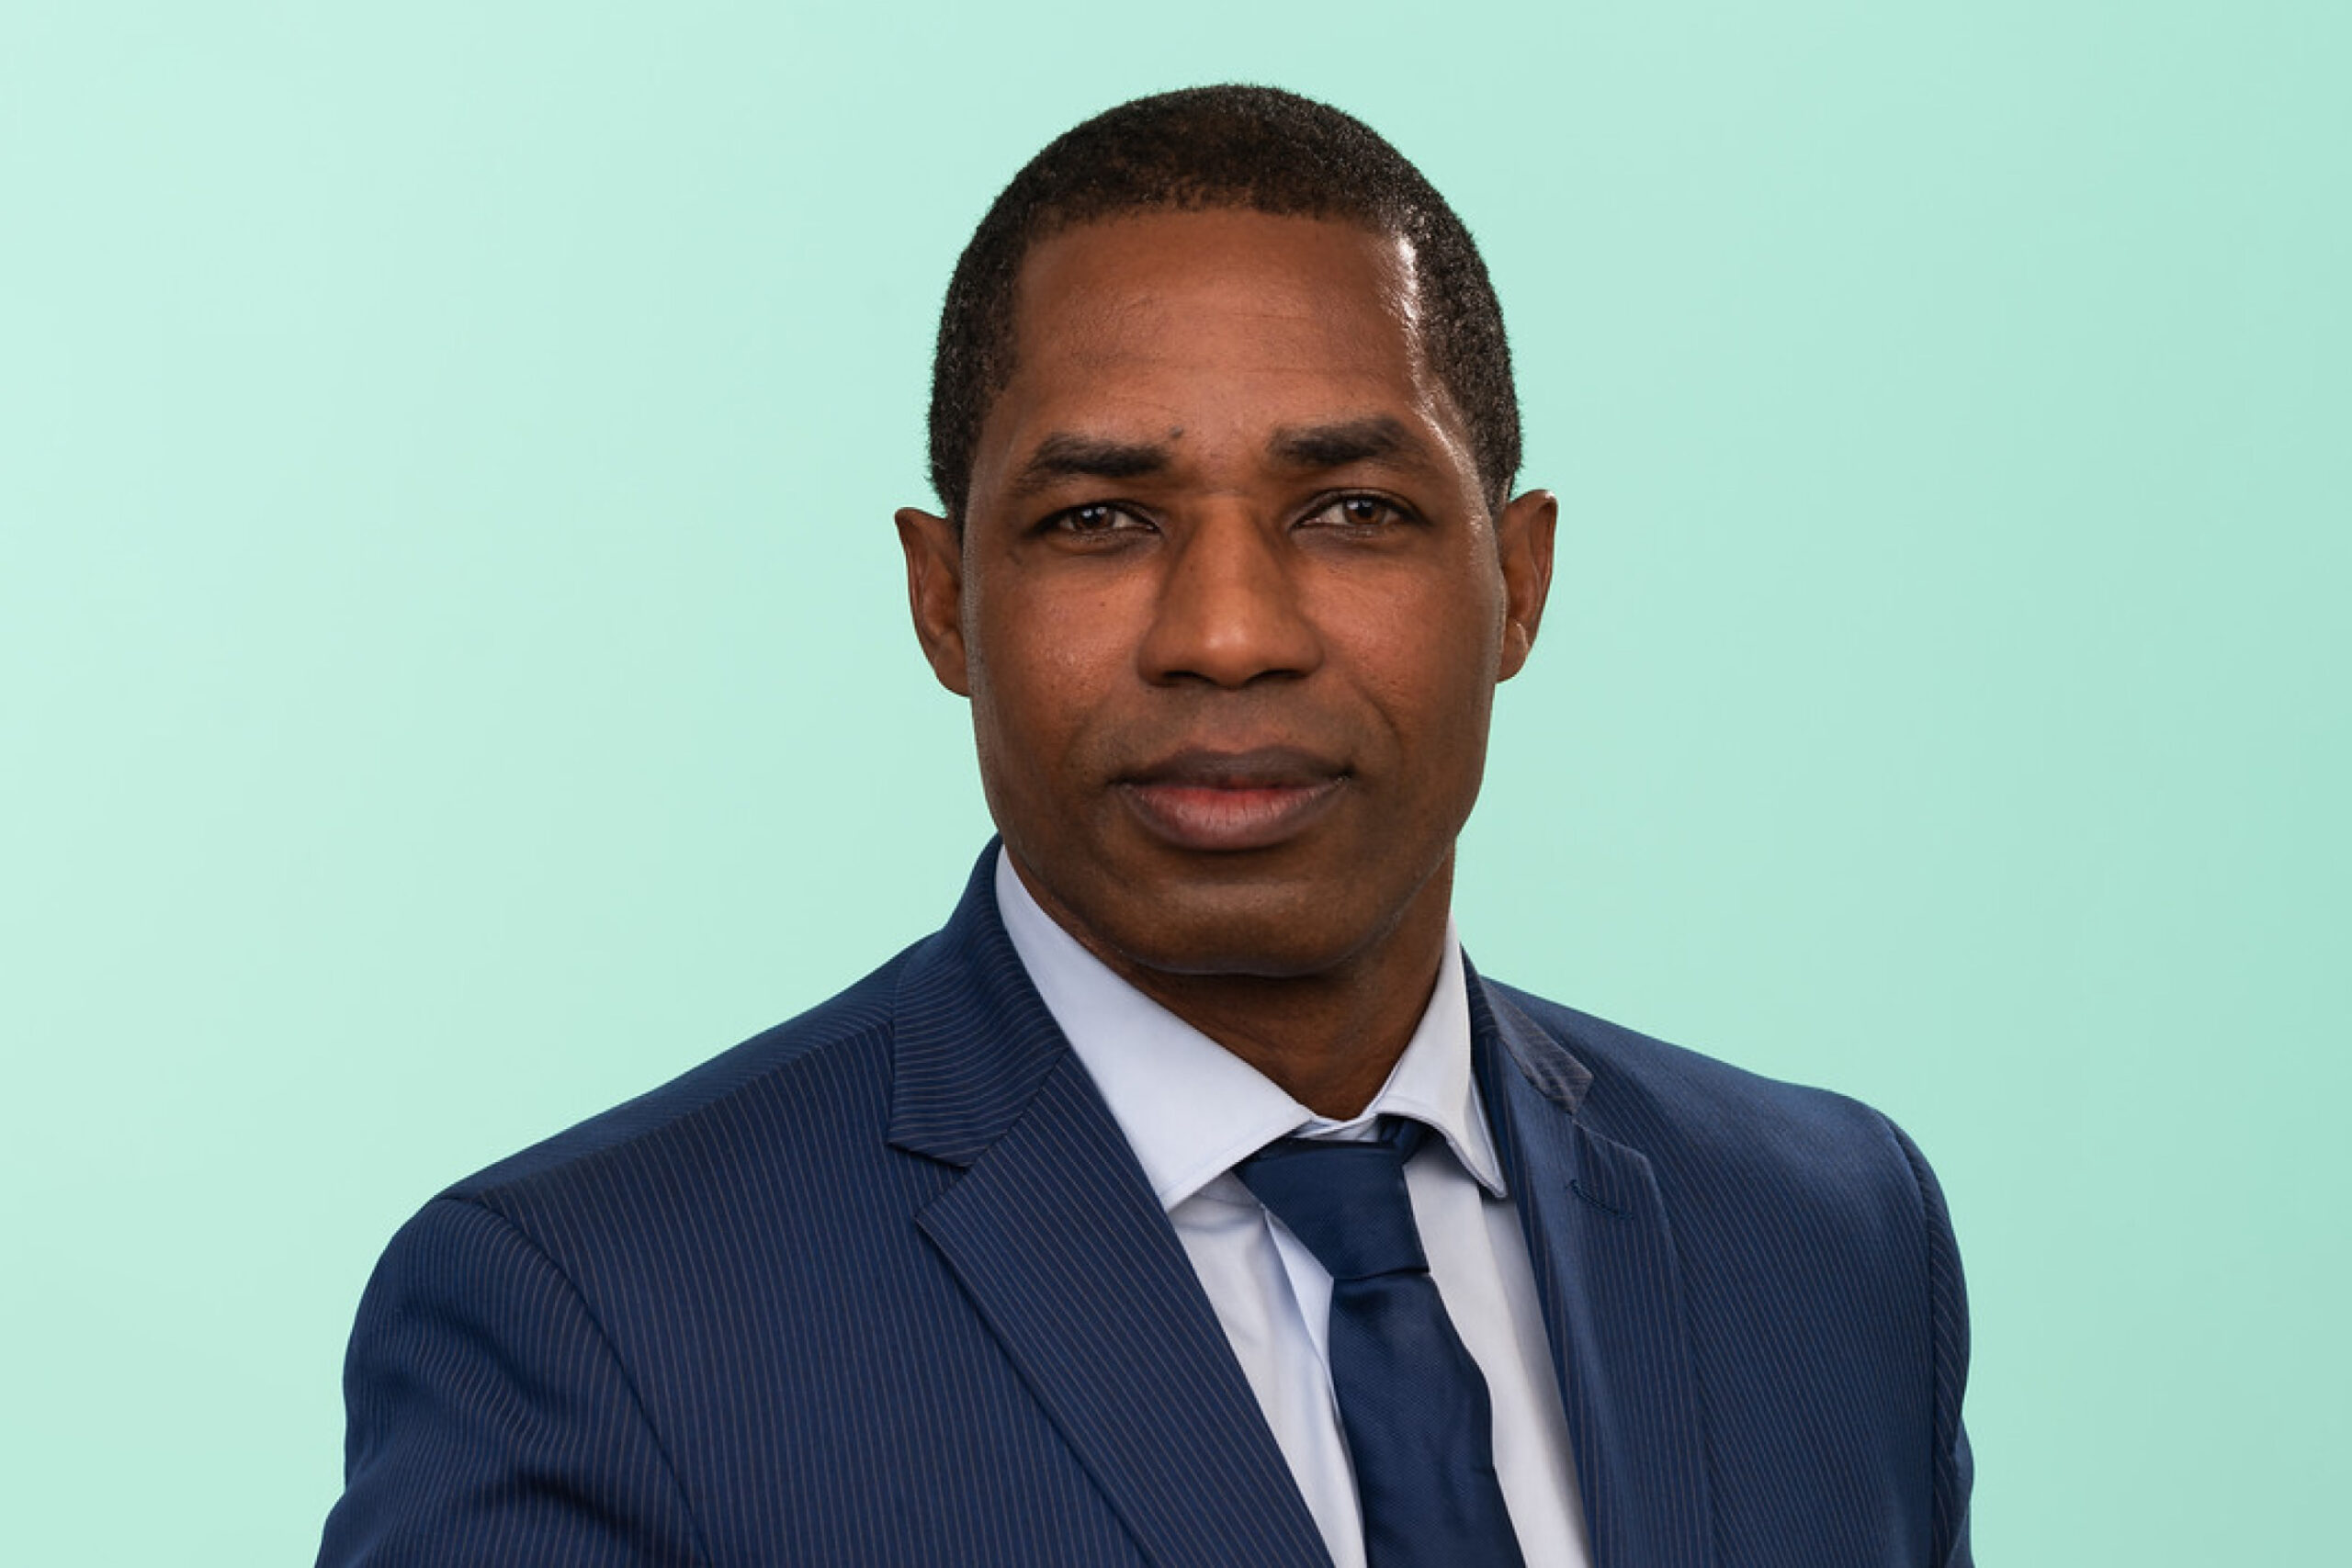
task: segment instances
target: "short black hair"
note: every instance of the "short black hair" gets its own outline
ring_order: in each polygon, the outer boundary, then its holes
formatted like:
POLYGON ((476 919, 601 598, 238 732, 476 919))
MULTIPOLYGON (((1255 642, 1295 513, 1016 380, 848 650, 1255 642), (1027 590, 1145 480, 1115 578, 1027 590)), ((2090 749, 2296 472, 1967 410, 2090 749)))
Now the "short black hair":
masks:
POLYGON ((1338 220, 1408 240, 1416 253, 1423 350, 1465 420, 1479 478, 1491 506, 1501 506, 1521 465, 1520 417, 1500 309, 1483 261, 1462 220, 1417 168, 1367 125, 1334 107, 1277 88, 1218 85, 1154 95, 1114 107, 1063 133, 1035 156, 997 197, 958 260, 945 297, 937 340, 929 421, 931 479, 949 518, 962 525, 981 422, 1013 374, 1015 286, 1032 247, 1065 229, 1136 211, 1234 209, 1338 220))

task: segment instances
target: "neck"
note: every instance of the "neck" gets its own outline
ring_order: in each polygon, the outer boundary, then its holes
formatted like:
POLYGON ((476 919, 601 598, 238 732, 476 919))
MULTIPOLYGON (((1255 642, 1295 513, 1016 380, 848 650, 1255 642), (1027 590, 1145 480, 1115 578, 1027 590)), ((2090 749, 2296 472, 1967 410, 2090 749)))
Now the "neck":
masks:
POLYGON ((1416 1032, 1433 991, 1443 957, 1451 883, 1450 864, 1416 898, 1395 927, 1329 968, 1296 976, 1172 973, 1150 968, 1079 938, 1121 977, 1243 1060, 1317 1115, 1342 1122, 1361 1113, 1383 1087, 1416 1032))

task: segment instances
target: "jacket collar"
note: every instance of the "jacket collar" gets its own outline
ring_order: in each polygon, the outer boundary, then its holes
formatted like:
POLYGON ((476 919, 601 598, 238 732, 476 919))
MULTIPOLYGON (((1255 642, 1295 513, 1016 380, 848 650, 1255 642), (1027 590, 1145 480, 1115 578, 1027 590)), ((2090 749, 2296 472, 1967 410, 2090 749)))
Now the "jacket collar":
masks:
POLYGON ((1704 1568, 1715 1562, 1703 1420, 1689 1346, 1680 1270, 1668 1211, 1650 1161, 1643 1152, 1607 1134, 1590 1069, 1498 987, 1471 978, 1474 1058, 1529 1247, 1567 1422, 1595 1568, 1704 1568))
POLYGON ((946 927, 913 949, 899 974, 895 1008, 894 1077, 888 1138, 894 1147, 967 1168, 1020 1121, 1049 1079, 1070 1065, 1069 1046, 1032 986, 1003 927, 993 893, 992 870, 999 840, 990 839, 946 927))

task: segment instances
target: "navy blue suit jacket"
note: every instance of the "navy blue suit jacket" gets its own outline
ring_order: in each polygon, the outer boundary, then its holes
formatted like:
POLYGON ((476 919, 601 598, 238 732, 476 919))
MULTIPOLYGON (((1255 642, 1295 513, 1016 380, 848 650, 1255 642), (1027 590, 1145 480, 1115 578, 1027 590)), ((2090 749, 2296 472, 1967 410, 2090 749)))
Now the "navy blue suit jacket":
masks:
MULTIPOLYGON (((1145 1564, 1202 1568, 1328 1563, 1315 1527, 1186 1257, 1114 1121, 1026 978, 1000 922, 986 855, 950 924, 837 998, 661 1089, 457 1185, 397 1235, 365 1294, 347 1364, 347 1490, 326 1524, 322 1564, 1145 1564)), ((1473 976, 1469 984, 1476 1070, 1532 1253, 1598 1568, 1826 1568, 1967 1564, 1970 1461, 1959 1414, 1968 1351, 1961 1271, 1939 1190, 1913 1145, 1878 1113, 1845 1099, 1762 1079, 1473 976)))

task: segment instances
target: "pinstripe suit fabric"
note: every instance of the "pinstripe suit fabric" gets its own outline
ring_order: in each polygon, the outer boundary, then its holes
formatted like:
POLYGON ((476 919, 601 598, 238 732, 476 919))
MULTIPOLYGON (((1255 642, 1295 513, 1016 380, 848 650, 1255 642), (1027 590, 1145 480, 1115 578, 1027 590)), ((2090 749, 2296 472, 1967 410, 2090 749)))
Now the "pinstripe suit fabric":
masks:
MULTIPOLYGON (((833 1000, 659 1089, 451 1188, 396 1235, 363 1300, 345 1372, 347 1490, 327 1522, 322 1564, 1161 1564, 1204 1568, 1326 1563, 1318 1536, 1174 1235, 1109 1114, 1027 982, 993 908, 990 847, 950 925, 833 1000)), ((1836 1097, 1765 1081, 1473 976, 1476 1066, 1536 1267, 1597 1562, 1603 1568, 1789 1568, 1968 1563, 1965 1303, 1942 1199, 1917 1152, 1875 1112, 1836 1097)))

